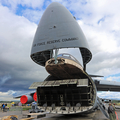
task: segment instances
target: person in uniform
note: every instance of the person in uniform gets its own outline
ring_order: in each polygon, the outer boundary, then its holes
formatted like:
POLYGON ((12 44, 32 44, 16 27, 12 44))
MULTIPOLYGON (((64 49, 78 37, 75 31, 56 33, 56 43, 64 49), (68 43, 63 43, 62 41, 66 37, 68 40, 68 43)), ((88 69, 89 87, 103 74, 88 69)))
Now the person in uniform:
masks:
POLYGON ((113 116, 114 114, 114 119, 116 120, 115 108, 115 103, 113 104, 112 105, 114 109, 113 116))
POLYGON ((114 111, 114 109, 111 103, 109 103, 108 112, 110 120, 115 120, 114 111))

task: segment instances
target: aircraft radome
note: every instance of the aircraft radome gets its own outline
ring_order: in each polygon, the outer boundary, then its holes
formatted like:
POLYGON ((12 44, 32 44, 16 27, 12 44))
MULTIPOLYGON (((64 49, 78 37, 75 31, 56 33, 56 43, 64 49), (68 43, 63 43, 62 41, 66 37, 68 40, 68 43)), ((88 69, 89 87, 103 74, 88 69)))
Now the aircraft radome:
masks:
POLYGON ((82 31, 75 18, 64 6, 59 3, 55 2, 52 2, 47 8, 42 16, 35 34, 33 43, 31 51, 31 57, 33 61, 39 65, 44 66, 50 75, 42 82, 35 82, 28 88, 32 89, 36 89, 38 106, 45 111, 50 112, 48 113, 67 114, 87 114, 96 110, 98 106, 107 118, 109 116, 108 115, 104 108, 104 106, 102 102, 97 95, 97 90, 102 91, 100 90, 105 91, 109 90, 114 91, 120 91, 120 83, 109 82, 102 80, 103 81, 97 80, 93 80, 92 77, 98 77, 95 75, 89 75, 86 71, 86 64, 91 60, 92 56, 92 54, 90 50, 86 39, 82 31), (83 64, 83 68, 82 66, 76 58, 75 58, 71 55, 67 53, 63 53, 58 55, 58 50, 64 48, 79 48, 80 51, 82 56, 83 64), (55 51, 55 55, 53 57, 53 51, 55 51))

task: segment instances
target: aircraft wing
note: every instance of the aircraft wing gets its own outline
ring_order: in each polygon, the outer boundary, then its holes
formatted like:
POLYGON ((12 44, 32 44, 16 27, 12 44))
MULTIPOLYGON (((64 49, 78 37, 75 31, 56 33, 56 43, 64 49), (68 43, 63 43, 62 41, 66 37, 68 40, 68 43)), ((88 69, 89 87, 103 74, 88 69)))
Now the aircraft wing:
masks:
POLYGON ((94 82, 96 85, 97 91, 111 91, 120 92, 120 82, 113 81, 101 80, 96 80, 95 78, 94 82))
POLYGON ((29 92, 26 93, 22 94, 21 94, 17 96, 13 96, 13 98, 21 98, 21 96, 26 95, 32 95, 37 91, 33 91, 29 92))

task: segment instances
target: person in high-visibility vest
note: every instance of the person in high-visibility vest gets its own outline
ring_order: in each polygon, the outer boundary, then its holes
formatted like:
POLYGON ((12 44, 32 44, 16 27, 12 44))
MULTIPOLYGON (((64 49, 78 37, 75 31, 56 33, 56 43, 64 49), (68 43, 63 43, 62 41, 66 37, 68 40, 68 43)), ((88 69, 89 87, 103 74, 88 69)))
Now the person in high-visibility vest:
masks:
MULTIPOLYGON (((118 116, 116 111, 113 112, 115 112, 115 117, 114 118, 118 120, 119 120, 118 116)), ((115 102, 113 105, 114 109, 115 110, 115 102)))

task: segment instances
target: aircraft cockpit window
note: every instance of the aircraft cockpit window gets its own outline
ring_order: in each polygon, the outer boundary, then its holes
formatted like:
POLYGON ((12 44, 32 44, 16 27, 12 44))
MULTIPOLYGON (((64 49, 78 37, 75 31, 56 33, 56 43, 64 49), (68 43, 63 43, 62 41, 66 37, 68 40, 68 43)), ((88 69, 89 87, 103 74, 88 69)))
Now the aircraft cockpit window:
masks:
POLYGON ((71 59, 75 61, 77 61, 72 55, 68 54, 67 54, 63 53, 65 54, 60 54, 56 57, 63 57, 71 59))
POLYGON ((62 54, 58 54, 60 55, 57 55, 57 57, 62 57, 62 54))
POLYGON ((78 60, 71 55, 66 53, 62 53, 62 54, 57 55, 57 57, 61 57, 62 58, 63 57, 64 58, 73 60, 80 64, 78 60))
POLYGON ((68 54, 60 54, 56 57, 70 57, 70 55, 68 54))
POLYGON ((70 55, 68 54, 63 54, 64 57, 70 57, 70 55))

